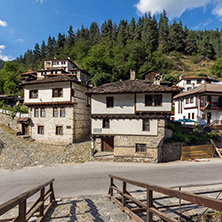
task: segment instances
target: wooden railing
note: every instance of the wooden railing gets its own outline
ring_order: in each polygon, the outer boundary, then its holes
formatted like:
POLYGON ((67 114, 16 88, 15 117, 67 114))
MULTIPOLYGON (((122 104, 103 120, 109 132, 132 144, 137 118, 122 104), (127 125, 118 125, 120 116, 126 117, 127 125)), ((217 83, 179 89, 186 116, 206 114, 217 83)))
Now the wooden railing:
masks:
POLYGON ((146 212, 146 222, 153 222, 153 214, 158 216, 164 221, 174 222, 179 221, 162 212, 154 206, 153 201, 153 192, 155 192, 167 195, 170 197, 174 197, 179 199, 179 203, 182 200, 188 201, 188 202, 213 209, 220 212, 222 211, 222 201, 220 200, 202 196, 195 194, 173 189, 141 182, 119 177, 113 175, 109 175, 110 179, 109 195, 110 199, 120 207, 127 213, 135 220, 141 222, 145 221, 141 217, 136 214, 139 213, 146 212), (127 190, 127 184, 136 186, 141 188, 145 188, 146 192, 146 203, 139 200, 132 196, 127 190), (131 201, 138 206, 130 209, 127 205, 127 200, 131 201), (122 182, 122 189, 120 190, 114 183, 114 179, 118 181, 122 182), (114 191, 121 195, 121 201, 114 195, 114 191))
POLYGON ((0 205, 0 216, 6 213, 15 207, 18 206, 18 216, 14 218, 0 218, 0 222, 12 221, 19 222, 25 222, 29 220, 35 213, 39 213, 36 215, 38 219, 37 220, 38 222, 42 221, 43 218, 55 200, 55 198, 53 186, 54 179, 51 180, 41 185, 37 186, 37 187, 22 194, 0 205), (37 193, 38 192, 40 192, 40 196, 35 203, 31 206, 29 210, 27 212, 27 199, 37 193), (47 192, 45 192, 45 189, 48 185, 49 188, 47 192), (48 199, 50 200, 49 201, 48 205, 45 205, 48 199))

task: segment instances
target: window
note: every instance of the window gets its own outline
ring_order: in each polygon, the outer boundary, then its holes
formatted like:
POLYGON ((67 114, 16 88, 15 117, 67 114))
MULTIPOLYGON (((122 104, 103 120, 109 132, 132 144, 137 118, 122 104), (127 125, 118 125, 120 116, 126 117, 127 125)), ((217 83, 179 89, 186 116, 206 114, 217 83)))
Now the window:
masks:
POLYGON ((44 126, 38 126, 38 134, 44 134, 44 126))
POLYGON ((143 119, 143 131, 149 131, 150 129, 150 121, 147 119, 143 119))
POLYGON ((41 108, 40 112, 40 116, 43 117, 45 117, 45 108, 41 108))
POLYGON ((106 107, 109 108, 113 108, 114 106, 114 97, 106 97, 106 107))
POLYGON ((34 110, 34 117, 39 117, 39 110, 40 109, 36 108, 34 110))
POLYGON ((162 95, 145 95, 145 106, 161 106, 162 104, 162 95))
POLYGON ((63 126, 56 126, 56 135, 63 135, 63 126))
POLYGON ((197 80, 197 84, 201 84, 201 80, 197 80))
POLYGON ((152 106, 153 104, 153 95, 145 95, 145 106, 152 106))
POLYGON ((57 89, 53 89, 53 93, 52 97, 63 97, 63 89, 61 88, 55 88, 57 89))
POLYGON ((74 97, 75 92, 73 88, 71 90, 71 96, 74 97))
POLYGON ((65 108, 60 108, 60 117, 65 117, 65 108))
POLYGON ((35 98, 33 99, 38 98, 38 90, 30 90, 29 93, 29 98, 35 98))
POLYGON ((87 106, 89 106, 91 105, 91 100, 90 96, 87 96, 87 102, 86 100, 87 106))
POLYGON ((66 63, 66 61, 61 61, 61 65, 65 65, 66 63))
POLYGON ((194 113, 192 113, 192 118, 194 121, 194 113))
POLYGON ((161 106, 162 104, 162 95, 154 95, 154 106, 161 106))
POLYGON ((186 98, 186 104, 189 104, 189 98, 186 98))
POLYGON ((191 84, 191 80, 187 80, 186 82, 187 84, 191 84))
POLYGON ((58 117, 58 108, 53 108, 53 117, 58 117))
POLYGON ((202 114, 202 117, 200 118, 205 119, 205 114, 202 114))
POLYGON ((188 113, 188 119, 191 119, 191 115, 192 114, 188 113))
POLYGON ((109 119, 103 119, 103 128, 110 128, 110 124, 109 119))
POLYGON ((139 152, 146 153, 146 144, 136 144, 136 152, 139 152))
POLYGON ((190 103, 193 103, 194 99, 193 101, 193 97, 190 98, 190 103))

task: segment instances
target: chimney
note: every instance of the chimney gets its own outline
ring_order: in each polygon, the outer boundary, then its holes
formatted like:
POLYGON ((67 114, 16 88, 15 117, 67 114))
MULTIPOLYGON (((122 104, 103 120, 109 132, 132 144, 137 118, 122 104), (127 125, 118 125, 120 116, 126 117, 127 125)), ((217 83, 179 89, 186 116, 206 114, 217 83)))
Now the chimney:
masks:
POLYGON ((131 69, 130 70, 130 80, 135 80, 136 76, 136 74, 135 70, 131 69))
POLYGON ((182 79, 182 75, 180 75, 179 78, 180 81, 182 79))

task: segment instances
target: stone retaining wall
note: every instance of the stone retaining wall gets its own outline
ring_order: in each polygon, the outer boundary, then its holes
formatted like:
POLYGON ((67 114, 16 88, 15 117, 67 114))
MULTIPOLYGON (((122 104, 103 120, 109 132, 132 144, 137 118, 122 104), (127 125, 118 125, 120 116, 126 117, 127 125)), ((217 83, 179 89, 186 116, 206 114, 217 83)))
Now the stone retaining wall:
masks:
POLYGON ((15 116, 17 117, 12 118, 10 115, 6 114, 0 113, 0 123, 10 127, 14 130, 18 132, 21 132, 21 124, 17 123, 17 122, 19 118, 20 117, 15 116))
POLYGON ((174 142, 176 143, 165 143, 162 148, 162 150, 160 154, 160 158, 161 162, 166 162, 180 160, 181 158, 181 147, 182 143, 178 143, 174 142))

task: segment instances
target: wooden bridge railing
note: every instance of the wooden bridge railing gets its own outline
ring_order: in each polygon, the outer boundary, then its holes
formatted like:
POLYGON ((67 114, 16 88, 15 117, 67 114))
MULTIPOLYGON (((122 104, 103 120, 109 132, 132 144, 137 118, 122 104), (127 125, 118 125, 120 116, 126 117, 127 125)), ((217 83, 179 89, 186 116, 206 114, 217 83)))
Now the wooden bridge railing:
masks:
POLYGON ((136 181, 111 175, 109 175, 110 179, 109 195, 111 200, 119 206, 134 219, 139 222, 143 222, 143 219, 139 217, 136 213, 146 212, 146 222, 153 222, 153 214, 158 216, 164 221, 174 222, 179 221, 162 212, 156 208, 153 204, 153 192, 156 192, 167 195, 170 197, 174 197, 179 199, 180 201, 183 200, 187 201, 191 203, 210 208, 220 212, 222 211, 222 201, 208 197, 201 196, 196 194, 193 194, 188 192, 180 191, 169 188, 164 187, 136 181), (141 188, 145 188, 146 192, 146 203, 143 202, 130 195, 130 194, 127 190, 127 184, 136 186, 141 188), (133 202, 139 207, 128 208, 127 204, 127 199, 133 202), (114 179, 122 182, 122 189, 120 190, 114 183, 114 179), (117 191, 121 196, 122 201, 118 200, 114 195, 114 191, 117 191))
POLYGON ((43 218, 55 200, 55 198, 53 186, 54 179, 51 180, 28 191, 4 203, 0 205, 0 216, 6 213, 15 207, 18 206, 18 216, 15 218, 0 218, 0 222, 12 221, 17 222, 25 222, 29 220, 34 214, 38 212, 39 214, 37 215, 38 217, 37 221, 40 222, 43 218), (40 196, 37 200, 31 207, 28 211, 27 208, 27 199, 37 193, 38 192, 40 192, 40 196), (48 205, 45 205, 46 201, 49 197, 49 201, 48 205), (48 185, 49 188, 47 192, 45 192, 45 189, 48 185))

